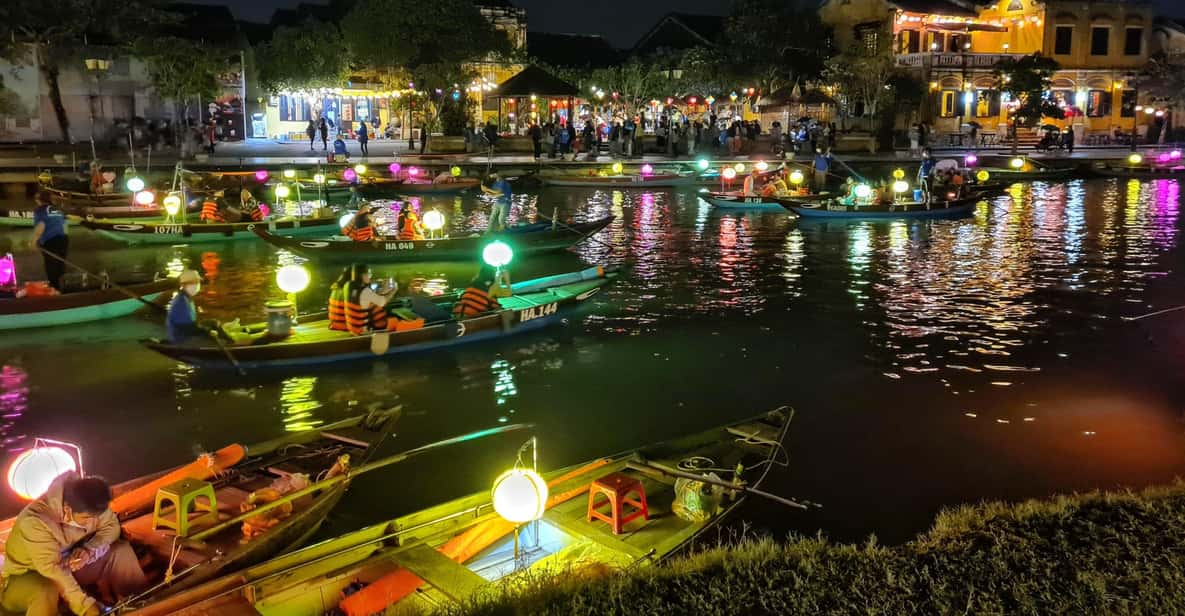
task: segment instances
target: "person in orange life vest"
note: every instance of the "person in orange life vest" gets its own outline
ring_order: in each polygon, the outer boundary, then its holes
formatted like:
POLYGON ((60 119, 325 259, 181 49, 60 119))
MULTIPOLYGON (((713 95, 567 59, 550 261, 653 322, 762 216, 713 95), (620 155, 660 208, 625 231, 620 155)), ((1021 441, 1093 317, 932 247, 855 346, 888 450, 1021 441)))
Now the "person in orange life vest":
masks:
POLYGON ((343 233, 354 241, 359 242, 367 242, 375 239, 375 227, 369 204, 362 204, 351 220, 343 230, 343 233))
POLYGON ((453 317, 459 319, 475 317, 501 307, 496 300, 500 297, 508 297, 512 294, 509 274, 507 269, 496 270, 488 265, 483 265, 477 274, 463 292, 461 298, 453 305, 453 317))
POLYGON ((329 329, 336 331, 348 331, 346 316, 346 305, 348 298, 349 286, 352 279, 353 265, 345 268, 338 278, 331 286, 328 301, 328 313, 329 329))
POLYGON ((390 297, 396 290, 396 286, 379 291, 371 287, 371 273, 368 266, 356 263, 351 269, 351 279, 347 287, 346 304, 345 308, 347 329, 354 335, 362 335, 370 331, 385 331, 388 327, 388 320, 386 305, 390 297))
POLYGON ((423 229, 419 221, 419 217, 412 207, 409 203, 405 203, 401 208, 397 219, 398 239, 402 241, 420 240, 424 239, 423 229))
POLYGON ((207 223, 222 223, 227 221, 223 213, 221 200, 225 193, 221 189, 203 200, 200 216, 200 220, 207 223))
POLYGON ((263 220, 264 216, 263 212, 255 198, 249 190, 243 188, 240 193, 240 222, 259 222, 263 220))

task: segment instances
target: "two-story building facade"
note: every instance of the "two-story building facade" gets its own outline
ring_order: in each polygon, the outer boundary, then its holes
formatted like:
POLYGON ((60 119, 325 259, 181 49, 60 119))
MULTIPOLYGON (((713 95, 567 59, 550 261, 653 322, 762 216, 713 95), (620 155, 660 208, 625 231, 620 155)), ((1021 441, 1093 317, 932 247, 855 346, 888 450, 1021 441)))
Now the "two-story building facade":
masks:
POLYGON ((1138 91, 1130 85, 1148 60, 1153 16, 1151 8, 1143 1, 1111 0, 999 0, 991 4, 957 0, 827 0, 821 9, 822 20, 833 27, 839 45, 861 44, 871 49, 888 48, 898 66, 926 85, 928 95, 910 122, 929 122, 937 134, 960 134, 975 122, 983 135, 1003 134, 1007 129, 1009 100, 999 92, 993 68, 1003 59, 1039 53, 1059 63, 1049 95, 1067 110, 1067 118, 1050 123, 1074 126, 1080 136, 1131 131, 1137 120, 1138 91), (880 37, 889 37, 890 45, 883 45, 880 37))

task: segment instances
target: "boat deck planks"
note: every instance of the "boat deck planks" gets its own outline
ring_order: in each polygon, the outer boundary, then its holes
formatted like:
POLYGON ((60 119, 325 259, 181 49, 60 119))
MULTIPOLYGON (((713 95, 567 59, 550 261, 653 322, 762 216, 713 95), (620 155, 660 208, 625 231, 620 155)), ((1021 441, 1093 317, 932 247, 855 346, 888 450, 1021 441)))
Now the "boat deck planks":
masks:
POLYGON ((445 594, 454 601, 463 601, 478 592, 487 585, 486 580, 465 566, 454 561, 427 544, 420 543, 398 553, 393 560, 445 594))

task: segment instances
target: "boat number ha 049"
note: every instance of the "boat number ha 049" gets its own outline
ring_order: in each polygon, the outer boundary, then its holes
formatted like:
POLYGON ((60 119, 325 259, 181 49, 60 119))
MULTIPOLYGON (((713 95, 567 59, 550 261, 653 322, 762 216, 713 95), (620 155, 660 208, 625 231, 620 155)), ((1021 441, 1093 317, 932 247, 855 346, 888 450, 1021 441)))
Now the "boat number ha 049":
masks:
POLYGON ((183 231, 183 227, 180 225, 157 225, 155 228, 155 234, 181 234, 183 231))
POLYGON ((407 242, 386 242, 383 248, 388 251, 411 250, 415 250, 415 243, 409 241, 407 242))
POLYGON ((558 310, 558 303, 552 303, 525 309, 520 311, 519 318, 519 322, 525 322, 555 314, 558 310))

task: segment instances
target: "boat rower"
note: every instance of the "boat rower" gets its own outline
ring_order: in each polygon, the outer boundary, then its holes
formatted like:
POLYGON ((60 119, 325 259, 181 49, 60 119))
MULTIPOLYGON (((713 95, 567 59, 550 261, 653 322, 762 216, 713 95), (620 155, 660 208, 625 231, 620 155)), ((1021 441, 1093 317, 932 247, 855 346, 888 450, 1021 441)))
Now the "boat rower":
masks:
POLYGON ((401 207, 397 220, 397 238, 402 241, 424 240, 424 235, 418 214, 414 210, 410 203, 406 203, 401 207))
POLYGON ((488 228, 488 232, 495 233, 505 229, 513 194, 512 188, 509 182, 496 171, 489 175, 489 186, 482 184, 481 189, 485 194, 497 197, 492 205, 488 228))
POLYGON ((194 270, 183 270, 178 279, 179 289, 174 295, 169 304, 166 321, 169 342, 173 344, 184 344, 199 338, 204 339, 217 329, 216 323, 198 323, 197 318, 197 311, 193 298, 201 291, 201 280, 199 274, 194 270))
POLYGON ((71 471, 55 478, 46 492, 20 512, 6 541, 3 568, 3 589, 0 593, 0 605, 6 612, 40 616, 58 615, 59 600, 65 600, 73 614, 81 616, 98 616, 106 611, 98 599, 87 594, 81 587, 94 585, 110 595, 102 597, 109 604, 134 595, 148 586, 148 581, 130 544, 122 539, 119 520, 109 507, 112 495, 110 486, 100 478, 79 476, 71 471))
POLYGON ((454 318, 458 319, 471 318, 499 308, 497 297, 509 297, 512 293, 508 270, 504 267, 497 270, 488 265, 483 265, 477 274, 462 293, 461 297, 454 305, 452 310, 454 318))
POLYGON ((67 257, 69 242, 67 231, 68 222, 65 213, 53 204, 49 192, 41 189, 35 197, 36 204, 33 215, 34 225, 34 241, 42 251, 43 260, 48 282, 52 288, 61 291, 65 265, 59 258, 54 258, 51 254, 63 259, 67 257))
POLYGON ((343 230, 343 233, 355 242, 368 242, 375 239, 375 227, 371 211, 369 204, 362 204, 353 217, 343 230))
POLYGON ((753 196, 757 194, 756 190, 759 182, 758 176, 758 172, 755 168, 744 180, 742 186, 742 196, 753 196))
POLYGON ((931 199, 932 181, 932 176, 937 163, 932 156, 930 148, 923 148, 921 163, 918 170, 916 179, 918 184, 922 189, 924 202, 928 205, 931 199))
POLYGON ((351 267, 351 278, 346 288, 345 317, 348 331, 355 335, 362 335, 372 331, 386 331, 390 320, 386 310, 387 303, 397 289, 397 285, 393 284, 384 289, 377 289, 371 282, 371 272, 366 264, 356 264, 351 267))

